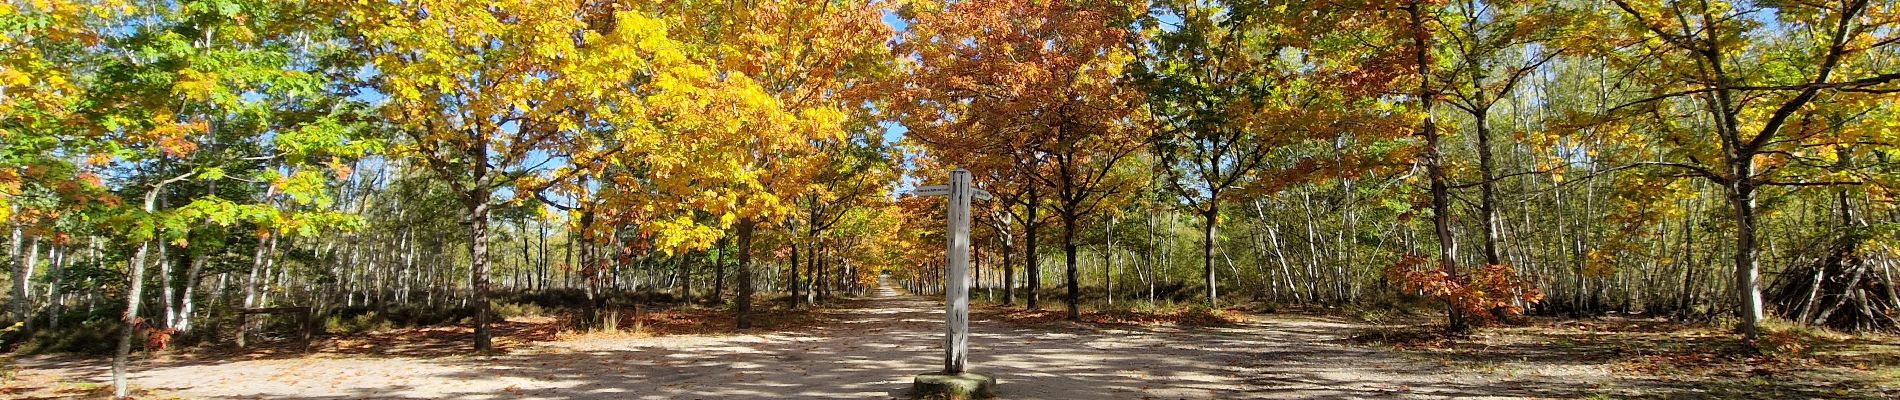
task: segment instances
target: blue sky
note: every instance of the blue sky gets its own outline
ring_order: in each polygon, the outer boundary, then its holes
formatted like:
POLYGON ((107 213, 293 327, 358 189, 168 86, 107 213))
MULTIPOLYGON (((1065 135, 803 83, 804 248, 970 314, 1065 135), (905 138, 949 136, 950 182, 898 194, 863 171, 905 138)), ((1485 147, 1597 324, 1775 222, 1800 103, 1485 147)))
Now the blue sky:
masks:
MULTIPOLYGON (((885 129, 884 139, 888 143, 895 143, 902 140, 907 132, 907 128, 893 121, 884 121, 879 124, 885 129)), ((906 31, 909 24, 894 12, 886 11, 882 19, 884 23, 893 28, 893 30, 901 34, 906 31)))

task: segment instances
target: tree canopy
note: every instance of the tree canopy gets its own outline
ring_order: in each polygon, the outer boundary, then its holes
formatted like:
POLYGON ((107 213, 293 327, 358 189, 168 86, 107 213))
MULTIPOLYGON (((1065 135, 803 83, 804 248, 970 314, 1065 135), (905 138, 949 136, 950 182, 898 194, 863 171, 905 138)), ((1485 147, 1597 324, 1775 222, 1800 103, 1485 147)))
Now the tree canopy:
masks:
POLYGON ((612 328, 622 306, 732 303, 733 325, 751 327, 759 310, 806 307, 889 283, 919 293, 943 289, 943 205, 905 194, 966 168, 997 201, 977 205, 975 293, 999 290, 1002 304, 1059 294, 1072 321, 1099 300, 1251 305, 1425 304, 1457 331, 1532 315, 1640 313, 1727 324, 1752 341, 1770 318, 1851 330, 1900 330, 1894 239, 1900 183, 1900 6, 1890 0, 1728 1, 1391 0, 1387 1, 1108 0, 694 1, 580 0, 450 1, 39 0, 0 2, 0 217, 8 231, 8 320, 30 330, 114 323, 121 371, 136 333, 179 333, 261 308, 310 307, 321 318, 405 309, 472 324, 474 348, 489 351, 492 308, 530 299, 583 299, 576 329, 612 328), (785 293, 785 305, 753 303, 762 294, 785 293))

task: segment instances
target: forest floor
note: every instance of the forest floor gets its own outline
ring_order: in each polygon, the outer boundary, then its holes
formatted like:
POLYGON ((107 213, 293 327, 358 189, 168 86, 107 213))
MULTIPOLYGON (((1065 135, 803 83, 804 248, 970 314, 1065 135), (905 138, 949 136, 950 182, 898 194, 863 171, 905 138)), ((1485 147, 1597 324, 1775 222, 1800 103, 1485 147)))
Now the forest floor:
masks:
MULTIPOLYGON (((1449 340, 1411 334, 1407 328, 1369 325, 1330 317, 1226 314, 1211 318, 1161 318, 1095 313, 1080 323, 1061 322, 1058 312, 982 309, 973 314, 970 362, 973 370, 999 377, 1001 398, 1058 399, 1646 398, 1785 398, 1900 397, 1900 388, 1880 386, 1882 376, 1900 371, 1900 350, 1892 340, 1811 352, 1860 350, 1858 367, 1804 358, 1766 360, 1724 356, 1688 343, 1719 342, 1686 337, 1674 331, 1646 332, 1639 326, 1538 326, 1488 330, 1477 336, 1449 340)), ((144 398, 442 398, 475 399, 905 398, 913 375, 938 369, 942 349, 941 301, 886 291, 797 318, 768 318, 760 329, 735 334, 708 327, 721 321, 669 321, 666 312, 656 313, 640 334, 558 334, 551 319, 510 321, 499 326, 498 355, 465 355, 467 328, 426 328, 329 338, 308 355, 268 347, 243 353, 182 352, 135 361, 130 378, 144 398)), ((100 396, 110 392, 106 357, 22 356, 10 361, 14 374, 0 383, 0 397, 35 399, 100 396)))

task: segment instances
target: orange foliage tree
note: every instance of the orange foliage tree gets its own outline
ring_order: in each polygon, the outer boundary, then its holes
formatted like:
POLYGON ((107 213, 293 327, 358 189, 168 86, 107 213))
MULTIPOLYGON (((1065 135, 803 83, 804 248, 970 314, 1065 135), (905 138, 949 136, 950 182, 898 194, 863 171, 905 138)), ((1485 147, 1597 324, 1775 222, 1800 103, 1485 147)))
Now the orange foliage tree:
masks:
MULTIPOLYGON (((900 46, 900 53, 911 57, 912 67, 895 92, 895 106, 914 139, 948 164, 990 170, 987 176, 1009 167, 1035 182, 1024 182, 1026 220, 1034 222, 1041 188, 1051 191, 1051 207, 1062 221, 1070 319, 1079 319, 1076 241, 1081 216, 1094 213, 1110 196, 1132 185, 1115 171, 1117 164, 1144 149, 1144 126, 1134 123, 1141 110, 1142 93, 1125 80, 1124 67, 1134 58, 1127 28, 1142 5, 1117 2, 997 0, 951 3, 915 2, 902 12, 912 23, 900 46)), ((1030 264, 1034 265, 1034 244, 1030 245, 1030 264)), ((1032 274, 1030 286, 1038 286, 1038 279, 1032 274)))

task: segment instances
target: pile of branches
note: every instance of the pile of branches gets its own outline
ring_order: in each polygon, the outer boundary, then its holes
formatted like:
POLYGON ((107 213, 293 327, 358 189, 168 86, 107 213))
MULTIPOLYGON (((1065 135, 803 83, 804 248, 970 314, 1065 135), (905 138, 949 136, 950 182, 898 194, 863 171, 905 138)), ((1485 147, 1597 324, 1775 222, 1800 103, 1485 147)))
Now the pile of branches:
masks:
POLYGON ((1900 277, 1900 261, 1884 243, 1871 242, 1850 233, 1822 241, 1800 262, 1779 274, 1769 288, 1768 298, 1779 316, 1803 325, 1820 326, 1847 332, 1872 331, 1900 332, 1900 290, 1896 290, 1896 277, 1900 277))

